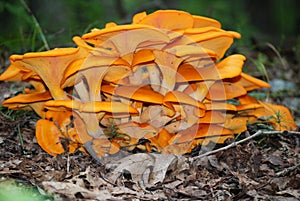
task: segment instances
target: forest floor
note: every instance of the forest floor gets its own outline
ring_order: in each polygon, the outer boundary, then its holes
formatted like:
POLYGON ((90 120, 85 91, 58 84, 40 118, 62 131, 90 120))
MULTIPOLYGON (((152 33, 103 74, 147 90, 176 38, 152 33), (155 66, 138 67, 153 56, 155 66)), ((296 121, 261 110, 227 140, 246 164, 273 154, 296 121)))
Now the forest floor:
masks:
MULTIPOLYGON (((4 200, 4 196, 10 196, 6 200, 28 200, 173 200, 239 200, 243 201, 255 200, 295 201, 300 199, 300 134, 287 132, 270 134, 263 134, 230 148, 205 157, 198 157, 205 149, 195 149, 192 153, 181 156, 139 153, 132 156, 139 159, 147 161, 149 157, 154 158, 154 164, 139 167, 144 170, 139 174, 130 168, 122 172, 116 172, 120 164, 114 163, 120 159, 109 158, 102 164, 95 161, 90 157, 81 152, 76 152, 70 155, 64 154, 57 157, 50 156, 40 148, 35 139, 35 124, 38 118, 33 112, 13 111, 1 108, 0 115, 0 201, 4 200), (159 161, 163 161, 164 165, 155 170, 159 161)), ((8 83, 0 83, 0 102, 13 95, 12 85, 8 83)), ((296 105, 300 105, 299 94, 295 96, 276 97, 284 104, 296 100, 296 105)), ((251 128, 249 131, 239 136, 238 140, 244 139, 255 133, 257 129, 251 128)), ((293 112, 296 121, 299 128, 299 110, 293 112)), ((215 149, 226 146, 226 145, 217 145, 215 149)))

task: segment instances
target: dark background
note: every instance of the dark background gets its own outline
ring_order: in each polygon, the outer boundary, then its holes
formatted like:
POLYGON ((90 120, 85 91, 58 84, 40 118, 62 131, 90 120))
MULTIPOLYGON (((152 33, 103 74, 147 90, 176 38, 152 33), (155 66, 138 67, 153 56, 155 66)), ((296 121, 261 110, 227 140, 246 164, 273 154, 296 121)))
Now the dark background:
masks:
MULTIPOLYGON (((132 15, 138 12, 145 11, 148 13, 158 9, 175 9, 184 10, 193 14, 206 16, 214 18, 218 20, 222 23, 224 29, 237 31, 241 33, 243 38, 235 43, 241 46, 246 46, 255 45, 256 43, 269 42, 276 46, 285 48, 293 46, 295 48, 300 45, 300 17, 299 10, 300 4, 298 0, 213 0, 120 0, 44 0, 25 0, 34 15, 37 19, 45 35, 50 47, 69 46, 73 44, 71 38, 75 35, 81 35, 87 32, 94 27, 102 28, 106 22, 113 21, 119 23, 130 23, 132 15)), ((26 10, 20 0, 0 0, 0 48, 9 50, 14 53, 43 50, 44 48, 31 17, 26 10)))

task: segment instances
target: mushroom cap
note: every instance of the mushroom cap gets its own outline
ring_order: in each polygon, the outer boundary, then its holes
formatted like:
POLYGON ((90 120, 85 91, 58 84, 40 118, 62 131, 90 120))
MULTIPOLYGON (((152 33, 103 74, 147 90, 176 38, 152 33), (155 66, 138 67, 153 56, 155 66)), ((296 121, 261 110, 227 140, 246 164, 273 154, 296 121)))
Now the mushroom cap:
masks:
POLYGON ((252 124, 256 122, 257 122, 257 118, 254 116, 248 115, 240 116, 242 115, 230 114, 226 114, 226 122, 224 123, 224 127, 232 131, 233 133, 238 134, 243 132, 247 130, 247 125, 252 124))
POLYGON ((28 53, 24 54, 21 61, 24 66, 29 69, 36 73, 43 81, 47 86, 53 98, 58 99, 68 99, 65 93, 61 87, 61 83, 64 77, 64 72, 67 67, 80 55, 79 48, 58 48, 43 52, 28 53))
MULTIPOLYGON (((182 92, 178 91, 169 91, 165 96, 163 100, 164 104, 169 102, 170 103, 186 104, 194 106, 202 110, 206 110, 206 106, 201 102, 196 100, 188 95, 182 92)), ((166 106, 168 106, 167 104, 166 106)))
POLYGON ((159 10, 157 11, 152 13, 148 15, 145 14, 147 13, 140 13, 133 17, 133 23, 136 24, 141 24, 153 26, 161 29, 172 30, 176 30, 189 28, 193 27, 194 23, 194 19, 192 15, 188 13, 183 11, 173 10, 159 10))
POLYGON ((231 55, 224 59, 215 66, 212 63, 212 66, 200 68, 196 68, 193 66, 189 64, 183 64, 179 66, 178 71, 177 82, 197 81, 212 80, 219 80, 229 78, 233 78, 238 76, 242 73, 242 69, 245 59, 244 55, 240 55, 236 54, 237 55, 231 55))
POLYGON ((64 153, 64 149, 59 138, 63 136, 60 131, 58 127, 56 126, 54 122, 48 120, 42 119, 41 119, 37 121, 36 126, 36 138, 38 143, 49 155, 54 156, 64 153))
POLYGON ((17 64, 16 63, 12 63, 12 64, 8 66, 8 67, 0 76, 0 81, 21 81, 24 74, 30 73, 33 71, 19 68, 17 64))
POLYGON ((159 68, 162 75, 162 80, 160 85, 160 91, 159 92, 163 95, 165 95, 167 91, 173 91, 176 83, 177 69, 181 62, 182 64, 183 59, 176 56, 167 52, 163 51, 154 50, 153 52, 155 57, 155 62, 159 68))
POLYGON ((211 27, 221 28, 221 23, 218 21, 214 19, 202 16, 199 16, 193 15, 194 22, 193 27, 194 28, 211 27))
POLYGON ((140 64, 148 62, 154 61, 155 57, 153 53, 153 50, 147 49, 142 49, 133 53, 133 58, 131 64, 132 68, 133 67, 140 64))
POLYGON ((146 123, 142 123, 142 124, 135 122, 127 122, 129 123, 125 123, 118 125, 118 129, 119 129, 121 133, 124 133, 129 136, 133 139, 140 139, 144 138, 147 139, 157 135, 158 131, 159 130, 150 125, 146 123))
POLYGON ((232 136, 233 134, 233 132, 219 125, 215 124, 195 124, 187 129, 179 132, 170 140, 170 144, 184 143, 189 141, 193 141, 194 139, 205 138, 220 136, 224 136, 228 135, 232 136))
POLYGON ((223 57, 225 53, 232 44, 234 38, 240 38, 241 36, 237 32, 227 31, 213 27, 205 27, 203 28, 196 28, 188 29, 184 30, 184 37, 185 35, 188 40, 193 41, 192 43, 196 43, 201 47, 212 50, 212 51, 216 53, 217 57, 217 59, 219 59, 223 57))
POLYGON ((34 92, 26 94, 20 94, 7 100, 3 101, 2 106, 7 107, 14 110, 19 109, 33 109, 40 117, 44 117, 44 107, 43 107, 45 102, 52 99, 51 95, 50 95, 49 91, 44 91, 46 92, 34 92))
POLYGON ((0 75, 0 81, 5 81, 3 80, 10 81, 21 81, 34 79, 38 80, 42 80, 41 79, 33 70, 27 68, 26 66, 27 65, 22 62, 23 56, 24 55, 11 55, 10 58, 10 64, 6 70, 0 75))
POLYGON ((164 43, 169 41, 169 37, 164 33, 160 30, 148 25, 134 24, 128 25, 121 25, 110 27, 103 29, 98 29, 86 34, 82 36, 82 39, 91 44, 95 45, 95 47, 99 47, 99 46, 115 50, 122 55, 126 54, 135 50, 139 45, 141 46, 149 44, 149 42, 152 44, 159 44, 164 43))
POLYGON ((164 50, 167 52, 183 59, 185 63, 191 63, 189 62, 193 60, 208 59, 215 59, 216 57, 216 53, 213 51, 202 47, 198 45, 189 45, 185 44, 181 45, 174 45, 173 47, 172 43, 164 50))
POLYGON ((204 104, 206 106, 206 110, 214 110, 231 111, 237 111, 237 109, 235 105, 227 103, 223 101, 205 101, 204 104))
POLYGON ((260 104, 264 107, 262 108, 258 108, 248 112, 249 115, 253 115, 261 119, 266 119, 266 121, 270 123, 274 126, 275 130, 279 130, 283 131, 288 130, 292 131, 297 129, 297 127, 293 117, 290 111, 287 107, 280 105, 273 104, 265 102, 260 102, 260 104))
POLYGON ((233 78, 231 82, 233 82, 243 87, 248 91, 251 91, 255 89, 262 88, 270 88, 270 85, 267 83, 261 80, 249 75, 242 72, 241 75, 236 78, 233 78))
POLYGON ((124 113, 135 114, 139 112, 134 108, 133 107, 120 102, 113 102, 109 101, 105 102, 106 101, 96 102, 90 102, 84 103, 74 100, 50 100, 52 101, 47 101, 44 106, 49 109, 56 111, 66 110, 63 108, 73 109, 79 111, 79 112, 90 113, 106 112, 113 113, 124 113))
POLYGON ((166 129, 162 128, 163 129, 160 129, 158 134, 148 139, 150 140, 152 145, 156 147, 158 151, 162 151, 163 149, 169 145, 169 140, 175 135, 173 134, 168 132, 166 129))
POLYGON ((207 99, 214 100, 227 100, 231 99, 247 94, 247 91, 242 87, 241 86, 234 83, 227 82, 223 82, 217 81, 219 82, 216 82, 210 87, 207 95, 206 96, 207 99))
POLYGON ((222 112, 218 111, 206 111, 204 116, 199 118, 199 123, 202 124, 200 123, 215 124, 220 124, 225 122, 225 116, 222 112))
POLYGON ((144 86, 119 86, 103 85, 101 88, 102 92, 114 95, 119 96, 126 98, 131 99, 138 101, 157 104, 162 104, 163 102, 163 95, 151 89, 152 88, 146 85, 144 86))
POLYGON ((9 107, 9 105, 16 105, 21 104, 19 105, 24 105, 36 102, 43 102, 52 99, 51 95, 50 95, 49 91, 44 91, 46 92, 34 92, 26 94, 20 94, 14 97, 10 98, 6 100, 2 103, 2 106, 7 107, 9 107))

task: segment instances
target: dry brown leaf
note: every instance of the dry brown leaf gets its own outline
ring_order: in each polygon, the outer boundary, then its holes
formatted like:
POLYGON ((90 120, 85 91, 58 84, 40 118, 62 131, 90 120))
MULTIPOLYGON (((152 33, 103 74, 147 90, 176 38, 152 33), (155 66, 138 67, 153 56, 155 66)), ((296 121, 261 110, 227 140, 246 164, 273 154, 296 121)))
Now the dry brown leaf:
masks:
POLYGON ((177 171, 185 167, 186 165, 185 160, 182 156, 171 154, 153 154, 140 153, 136 154, 130 155, 117 161, 106 164, 106 169, 113 169, 110 176, 115 183, 121 175, 126 172, 131 174, 131 177, 133 181, 139 184, 143 190, 146 186, 150 187, 158 183, 162 183, 165 179, 167 177, 166 173, 170 170, 177 171))
POLYGON ((45 190, 49 193, 61 194, 70 198, 76 199, 79 193, 81 197, 82 196, 86 199, 101 200, 105 200, 110 199, 113 197, 112 196, 108 190, 89 190, 86 188, 76 184, 74 184, 71 182, 63 182, 47 181, 43 181, 42 184, 45 190))

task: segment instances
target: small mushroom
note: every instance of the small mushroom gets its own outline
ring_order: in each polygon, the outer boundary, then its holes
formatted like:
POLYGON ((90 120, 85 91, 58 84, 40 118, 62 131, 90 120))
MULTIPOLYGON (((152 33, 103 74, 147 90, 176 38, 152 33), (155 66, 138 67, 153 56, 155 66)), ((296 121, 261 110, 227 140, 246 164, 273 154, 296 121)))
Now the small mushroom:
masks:
POLYGON ((38 143, 49 155, 56 156, 56 155, 64 153, 64 149, 61 143, 60 138, 61 137, 63 137, 58 127, 51 121, 43 119, 41 119, 37 121, 36 126, 36 138, 38 143))

